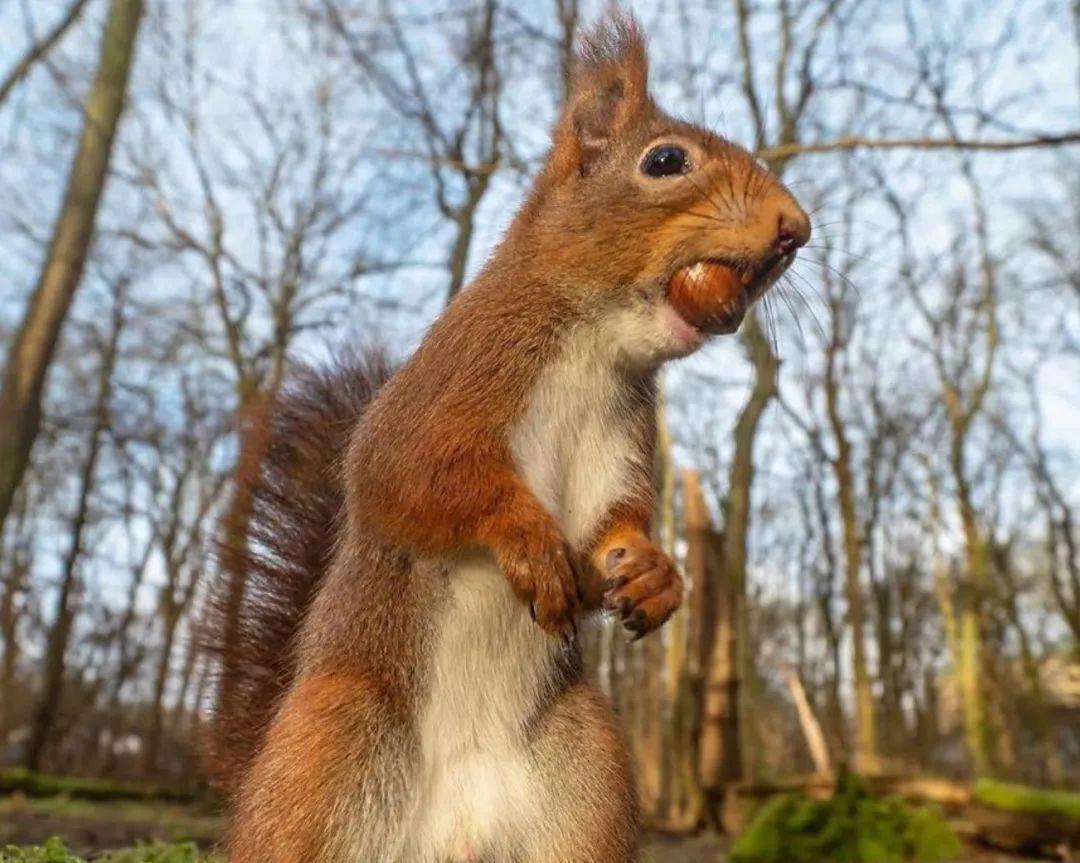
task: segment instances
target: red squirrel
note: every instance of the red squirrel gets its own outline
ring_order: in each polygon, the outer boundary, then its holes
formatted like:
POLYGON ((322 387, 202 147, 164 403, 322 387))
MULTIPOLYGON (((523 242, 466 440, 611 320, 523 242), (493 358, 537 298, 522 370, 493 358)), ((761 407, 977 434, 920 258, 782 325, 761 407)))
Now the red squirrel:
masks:
POLYGON ((448 307, 411 357, 395 371, 372 359, 344 364, 337 372, 305 373, 268 408, 238 481, 247 501, 248 550, 234 556, 218 589, 218 626, 231 615, 210 742, 211 766, 236 807, 228 849, 231 863, 464 863, 624 863, 637 859, 638 817, 628 746, 608 700, 583 675, 576 622, 602 606, 638 638, 658 628, 679 606, 684 586, 675 564, 650 538, 656 371, 665 361, 693 353, 711 334, 735 330, 750 305, 778 278, 810 235, 809 219, 786 188, 746 151, 708 130, 668 117, 648 96, 646 43, 634 19, 612 12, 585 36, 548 158, 523 206, 480 274, 448 307), (246 590, 241 600, 227 591, 239 572, 246 590))

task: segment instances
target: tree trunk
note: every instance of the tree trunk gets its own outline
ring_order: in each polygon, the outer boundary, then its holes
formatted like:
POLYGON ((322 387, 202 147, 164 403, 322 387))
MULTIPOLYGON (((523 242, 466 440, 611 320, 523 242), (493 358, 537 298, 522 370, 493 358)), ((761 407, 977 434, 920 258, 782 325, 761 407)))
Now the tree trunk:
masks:
POLYGON ((987 582, 988 566, 986 541, 978 522, 966 476, 964 453, 967 425, 954 422, 950 464, 952 469, 964 538, 966 574, 959 624, 959 653, 957 665, 958 680, 963 708, 965 737, 975 776, 980 777, 990 775, 991 765, 985 696, 982 684, 982 605, 987 582))
MULTIPOLYGON (((865 613, 861 580, 863 546, 856 503, 851 447, 840 412, 838 387, 835 367, 839 333, 834 330, 834 341, 828 349, 824 386, 828 418, 837 452, 832 465, 837 486, 842 528, 844 556, 845 591, 851 640, 856 716, 854 765, 857 772, 875 772, 878 768, 876 721, 873 695, 867 661, 864 627, 865 613)), ((834 328, 839 327, 839 310, 833 310, 834 328)))
POLYGON ((816 772, 823 776, 832 776, 832 767, 824 734, 810 704, 800 677, 794 669, 788 669, 785 675, 788 685, 816 772))
MULTIPOLYGON (((154 546, 154 539, 147 540, 141 560, 132 568, 132 577, 128 587, 123 614, 118 625, 115 638, 116 642, 117 660, 116 670, 109 682, 109 698, 105 714, 115 739, 124 725, 121 707, 121 695, 124 686, 135 671, 141 659, 141 651, 132 649, 130 631, 135 620, 138 595, 154 546)), ((115 771, 118 752, 116 747, 110 744, 103 757, 103 771, 107 776, 115 771)))
POLYGON ((166 600, 166 606, 162 610, 163 636, 155 672, 154 684, 151 708, 151 722, 143 755, 143 770, 148 775, 152 775, 157 763, 163 726, 164 696, 170 668, 176 629, 182 608, 166 600))
POLYGON ((758 426, 766 407, 776 395, 778 362, 755 315, 745 322, 742 337, 754 368, 754 387, 737 421, 734 433, 735 444, 729 474, 728 491, 724 506, 722 553, 719 565, 719 583, 713 594, 715 609, 704 677, 705 683, 702 711, 700 775, 711 819, 717 818, 725 784, 743 777, 745 752, 742 738, 747 731, 742 714, 747 710, 745 684, 749 677, 750 655, 745 648, 748 635, 746 608, 747 547, 751 516, 751 491, 754 472, 754 446, 758 426))
POLYGON ((713 605, 709 600, 711 586, 708 569, 711 528, 701 492, 699 475, 694 470, 684 470, 682 474, 684 539, 686 543, 685 570, 689 584, 687 601, 668 624, 668 702, 672 706, 669 725, 668 782, 669 786, 667 823, 673 830, 690 830, 699 825, 702 816, 703 800, 699 778, 699 751, 704 649, 704 633, 711 634, 713 605))
POLYGON ((697 674, 698 692, 695 700, 699 709, 697 736, 697 770, 705 816, 716 826, 719 822, 724 783, 737 776, 740 769, 738 700, 740 683, 737 662, 737 623, 732 612, 736 607, 729 580, 721 559, 722 540, 716 541, 696 474, 688 471, 684 476, 684 501, 688 550, 688 568, 698 582, 702 595, 702 611, 697 639, 703 664, 697 674))
POLYGON ((18 627, 20 615, 18 605, 19 594, 25 589, 30 571, 32 558, 28 547, 24 548, 20 537, 27 510, 25 494, 20 494, 16 507, 17 521, 8 532, 11 543, 10 550, 4 555, 3 564, 4 577, 2 582, 3 592, 0 596, 0 639, 3 645, 3 653, 0 662, 0 748, 4 743, 8 732, 14 727, 16 719, 15 706, 16 702, 15 681, 20 649, 18 641, 18 627))
POLYGON ((662 677, 664 665, 662 634, 658 632, 641 641, 639 653, 642 679, 637 689, 640 714, 641 744, 641 766, 639 781, 644 811, 653 823, 664 814, 665 802, 663 759, 663 736, 666 723, 664 706, 665 702, 662 677))
MULTIPOLYGON (((646 750, 650 763, 642 780, 643 797, 651 798, 649 815, 651 823, 659 823, 667 820, 672 788, 670 764, 673 726, 670 711, 675 699, 675 688, 672 684, 672 655, 680 662, 685 655, 684 642, 680 643, 678 626, 674 617, 662 631, 644 641, 646 720, 645 719, 646 750)), ((657 430, 654 457, 654 538, 668 554, 674 556, 674 538, 676 533, 675 494, 675 478, 672 461, 671 442, 666 421, 666 407, 662 384, 658 388, 655 420, 657 430)), ((683 620, 686 614, 677 612, 676 616, 683 620)))
MULTIPOLYGON (((173 725, 177 728, 182 728, 185 724, 184 720, 188 710, 187 704, 194 674, 199 655, 198 643, 188 634, 187 646, 174 712, 173 725)), ((195 704, 196 712, 199 706, 195 704)))
POLYGON ((450 277, 447 293, 447 302, 451 301, 465 285, 470 249, 475 226, 476 211, 488 185, 488 175, 477 179, 475 189, 471 184, 467 199, 454 214, 454 225, 455 235, 449 260, 450 277))
POLYGON ((122 110, 143 5, 142 0, 111 0, 105 26, 98 70, 86 104, 84 124, 65 196, 39 279, 8 356, 0 394, 0 528, 5 521, 13 497, 28 464, 30 452, 40 426, 42 396, 46 377, 65 318, 81 278, 93 231, 98 204, 106 181, 111 148, 122 110))
POLYGON ((90 514, 90 498, 104 434, 108 428, 113 375, 124 318, 125 289, 122 285, 116 288, 112 323, 108 342, 102 355, 98 379, 98 390, 93 411, 93 422, 86 457, 79 480, 79 490, 76 508, 71 524, 70 547, 63 561, 53 624, 48 636, 44 667, 42 695, 33 719, 31 736, 25 761, 27 767, 32 770, 38 769, 55 720, 60 698, 65 667, 65 656, 74 616, 72 601, 83 544, 84 533, 90 514))

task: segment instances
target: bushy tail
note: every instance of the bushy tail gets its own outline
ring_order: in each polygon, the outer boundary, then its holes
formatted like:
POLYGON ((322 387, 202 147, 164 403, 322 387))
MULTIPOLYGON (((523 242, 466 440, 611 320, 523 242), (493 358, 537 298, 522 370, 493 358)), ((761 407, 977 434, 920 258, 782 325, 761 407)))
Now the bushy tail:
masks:
POLYGON ((343 504, 340 463, 356 420, 391 373, 390 365, 381 353, 345 357, 328 369, 299 371, 274 400, 254 406, 244 418, 233 496, 224 518, 217 579, 211 590, 201 635, 202 644, 216 663, 216 681, 206 744, 207 767, 215 786, 226 794, 233 792, 261 743, 268 722, 294 675, 294 641, 310 602, 323 579, 333 553, 343 504))

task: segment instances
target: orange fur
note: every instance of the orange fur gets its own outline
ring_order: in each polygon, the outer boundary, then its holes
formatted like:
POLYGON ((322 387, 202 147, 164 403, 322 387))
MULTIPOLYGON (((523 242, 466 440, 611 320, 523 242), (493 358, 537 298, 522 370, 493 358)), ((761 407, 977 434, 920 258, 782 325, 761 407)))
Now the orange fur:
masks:
POLYGON ((231 863, 313 863, 343 859, 346 851, 342 841, 347 833, 334 814, 345 815, 357 796, 357 784, 367 772, 364 762, 372 756, 372 737, 380 717, 385 721, 390 701, 371 679, 341 674, 312 678, 299 683, 282 705, 237 807, 236 828, 228 841, 231 863))

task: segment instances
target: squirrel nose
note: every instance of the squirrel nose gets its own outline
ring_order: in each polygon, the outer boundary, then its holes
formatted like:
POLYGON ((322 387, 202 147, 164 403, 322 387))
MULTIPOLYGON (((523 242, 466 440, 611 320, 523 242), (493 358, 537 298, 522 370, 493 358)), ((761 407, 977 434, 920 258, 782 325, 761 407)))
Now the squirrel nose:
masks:
POLYGON ((793 203, 790 207, 782 208, 778 216, 778 228, 776 240, 776 246, 779 253, 783 255, 791 254, 808 242, 811 232, 810 220, 806 214, 798 205, 793 203))

